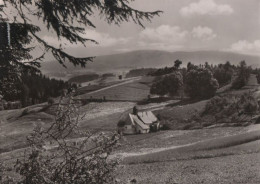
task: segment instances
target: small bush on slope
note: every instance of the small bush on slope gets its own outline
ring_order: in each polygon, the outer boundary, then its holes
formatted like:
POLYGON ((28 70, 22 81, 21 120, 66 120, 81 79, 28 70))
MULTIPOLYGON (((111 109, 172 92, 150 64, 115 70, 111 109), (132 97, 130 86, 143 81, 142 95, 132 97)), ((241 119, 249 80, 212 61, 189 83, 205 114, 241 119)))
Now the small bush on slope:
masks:
POLYGON ((233 123, 240 124, 248 121, 250 122, 252 118, 252 116, 258 114, 259 112, 259 106, 257 100, 253 97, 252 93, 245 93, 241 95, 239 95, 229 94, 221 96, 217 96, 211 99, 207 104, 204 111, 201 115, 201 120, 199 121, 202 121, 206 119, 206 117, 212 117, 212 119, 216 122, 211 122, 212 124, 217 123, 233 123))

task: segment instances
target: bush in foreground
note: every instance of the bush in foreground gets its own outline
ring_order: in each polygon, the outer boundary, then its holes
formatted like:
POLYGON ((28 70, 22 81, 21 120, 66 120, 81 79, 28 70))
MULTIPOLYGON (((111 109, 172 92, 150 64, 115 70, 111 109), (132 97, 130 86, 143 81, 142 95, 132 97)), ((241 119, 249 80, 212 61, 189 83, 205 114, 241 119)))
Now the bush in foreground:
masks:
POLYGON ((15 171, 20 177, 9 179, 6 165, 2 164, 0 171, 0 183, 7 183, 50 184, 54 183, 73 184, 81 184, 86 183, 90 184, 99 183, 111 183, 115 180, 113 174, 118 164, 118 159, 113 159, 109 158, 112 151, 117 145, 119 138, 118 134, 107 134, 101 133, 95 134, 88 132, 82 132, 77 125, 80 119, 78 109, 75 103, 72 99, 72 95, 61 100, 57 110, 55 121, 48 128, 44 129, 38 126, 28 138, 29 149, 27 148, 23 158, 17 161, 15 167, 15 171), (70 138, 80 136, 79 140, 70 138))

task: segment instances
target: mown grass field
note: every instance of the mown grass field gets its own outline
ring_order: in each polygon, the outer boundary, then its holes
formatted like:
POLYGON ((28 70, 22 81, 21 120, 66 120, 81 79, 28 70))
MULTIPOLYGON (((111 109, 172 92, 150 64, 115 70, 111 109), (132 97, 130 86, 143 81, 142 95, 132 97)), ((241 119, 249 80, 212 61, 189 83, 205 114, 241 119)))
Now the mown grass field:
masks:
POLYGON ((122 83, 122 81, 109 81, 111 82, 100 84, 93 84, 89 86, 85 86, 78 89, 77 91, 77 95, 80 95, 91 92, 102 89, 103 88, 113 85, 122 83))
MULTIPOLYGON (((113 87, 113 86, 107 88, 107 89, 95 92, 93 92, 89 94, 87 93, 83 95, 81 95, 77 98, 87 99, 90 99, 91 97, 95 99, 103 99, 104 96, 106 100, 117 101, 124 101, 137 102, 147 98, 147 97, 150 93, 150 89, 149 85, 152 81, 154 77, 145 77, 139 80, 135 80, 131 82, 113 87)), ((98 90, 102 89, 103 88, 99 88, 98 90)))

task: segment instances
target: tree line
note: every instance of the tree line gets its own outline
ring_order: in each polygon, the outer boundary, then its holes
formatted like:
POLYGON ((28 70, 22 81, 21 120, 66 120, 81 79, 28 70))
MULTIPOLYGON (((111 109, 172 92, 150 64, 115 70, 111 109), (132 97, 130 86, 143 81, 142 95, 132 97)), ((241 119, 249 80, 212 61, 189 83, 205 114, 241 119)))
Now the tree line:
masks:
POLYGON ((5 90, 5 86, 3 85, 0 86, 0 90, 2 94, 3 98, 2 103, 4 103, 2 109, 11 109, 16 107, 11 107, 10 103, 7 102, 12 102, 17 101, 21 103, 20 105, 23 107, 40 103, 48 101, 48 99, 53 98, 60 96, 63 92, 63 90, 68 89, 70 89, 78 87, 74 84, 71 84, 62 80, 51 79, 42 74, 30 73, 23 73, 15 83, 13 84, 14 90, 5 90))
POLYGON ((150 89, 150 93, 161 96, 167 95, 172 96, 181 95, 185 95, 193 99, 205 99, 213 97, 216 93, 217 89, 228 84, 232 82, 232 89, 239 89, 246 85, 247 82, 252 71, 251 67, 248 67, 245 61, 241 61, 238 66, 233 65, 232 66, 228 60, 225 64, 210 65, 206 62, 205 64, 195 65, 190 62, 188 63, 186 68, 180 68, 182 61, 176 60, 173 67, 169 67, 161 68, 156 71, 148 74, 156 77, 150 89))

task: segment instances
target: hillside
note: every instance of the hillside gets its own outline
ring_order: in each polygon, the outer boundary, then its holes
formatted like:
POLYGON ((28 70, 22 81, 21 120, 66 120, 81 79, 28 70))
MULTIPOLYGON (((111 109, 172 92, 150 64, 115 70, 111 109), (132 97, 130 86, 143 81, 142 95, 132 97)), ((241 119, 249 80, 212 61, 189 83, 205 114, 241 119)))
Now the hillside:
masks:
POLYGON ((198 64, 207 62, 216 64, 225 62, 229 61, 233 64, 238 64, 241 60, 245 60, 249 65, 254 67, 259 66, 260 62, 260 57, 258 56, 246 55, 229 52, 213 51, 205 51, 183 52, 171 52, 151 50, 142 50, 140 51, 136 51, 119 54, 100 56, 96 57, 92 63, 87 64, 86 68, 75 67, 72 65, 68 65, 67 69, 63 67, 57 62, 46 62, 42 63, 42 68, 43 73, 57 73, 57 71, 65 73, 85 72, 89 71, 106 72, 116 72, 127 71, 131 69, 140 68, 152 68, 156 67, 172 66, 174 61, 178 59, 183 60, 183 66, 186 66, 187 63, 191 61, 194 64, 198 64))

